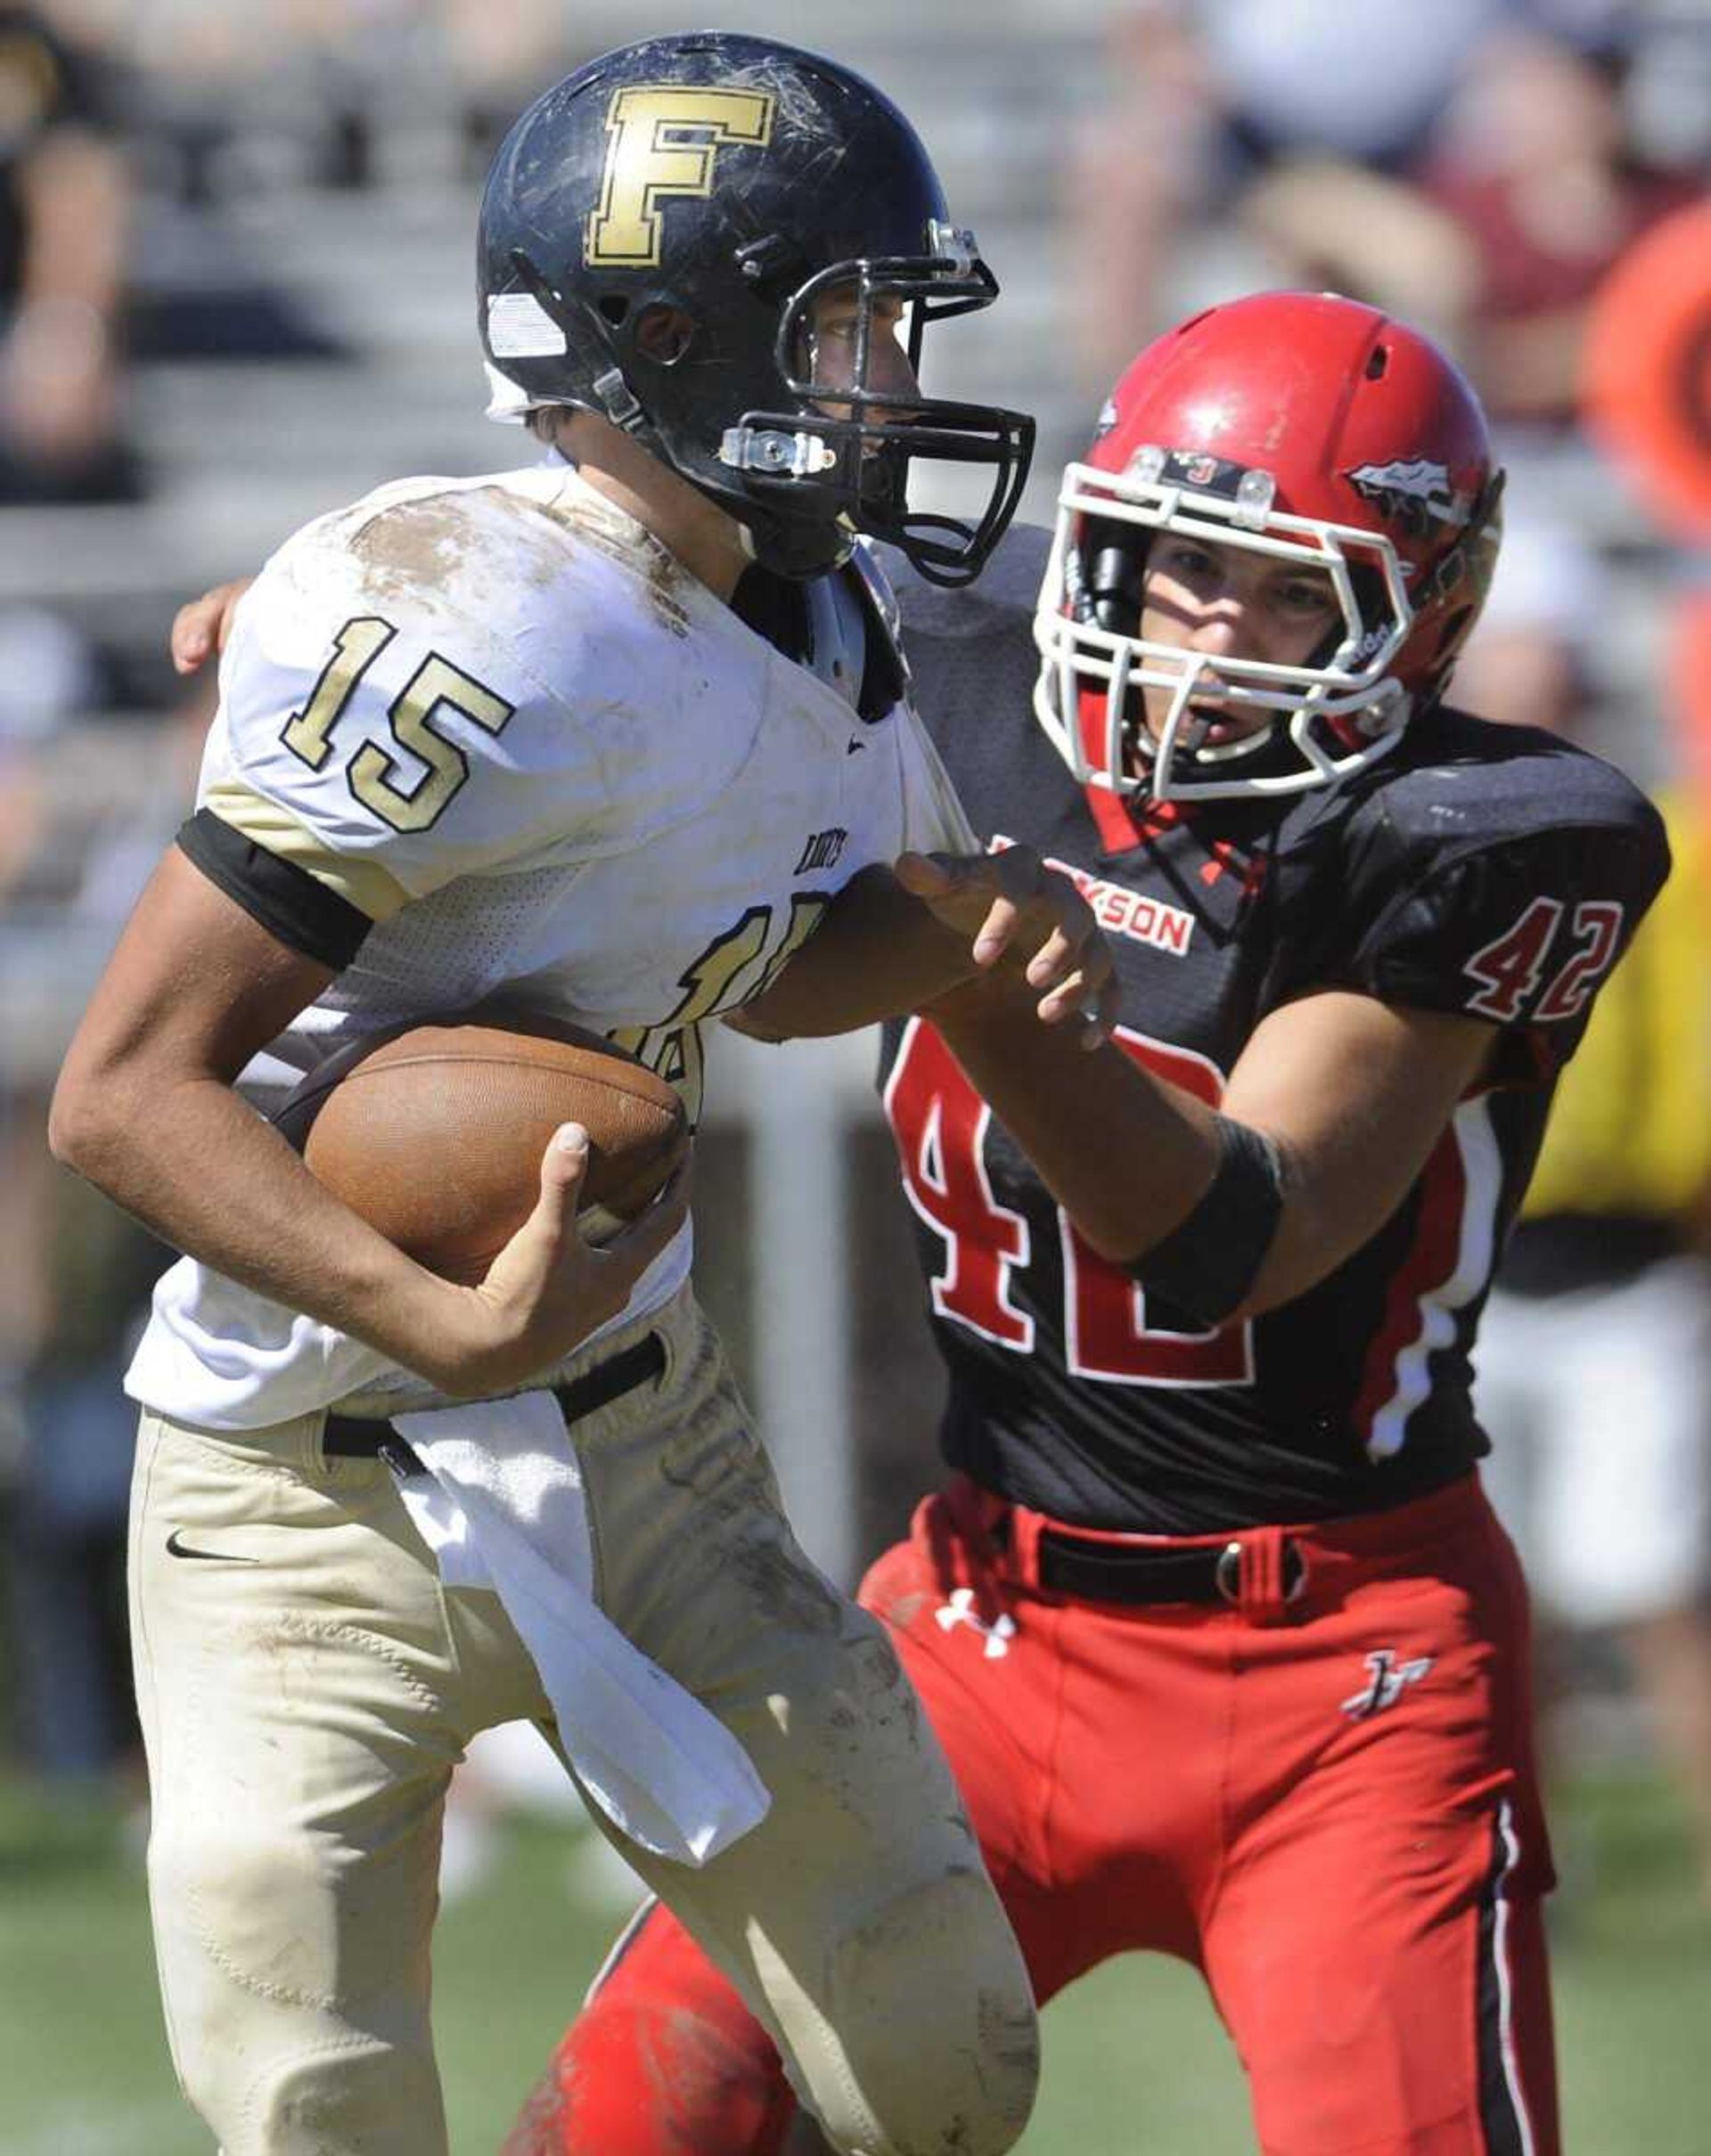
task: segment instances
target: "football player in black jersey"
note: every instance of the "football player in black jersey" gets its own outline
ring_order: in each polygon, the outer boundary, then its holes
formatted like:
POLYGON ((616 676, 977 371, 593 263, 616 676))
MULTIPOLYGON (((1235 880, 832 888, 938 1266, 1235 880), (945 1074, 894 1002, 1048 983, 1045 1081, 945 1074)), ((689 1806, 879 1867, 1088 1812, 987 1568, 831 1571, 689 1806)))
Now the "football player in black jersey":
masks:
MULTIPOLYGON (((1087 461, 1068 470, 1036 609, 1005 600, 1003 558, 975 593, 905 590, 905 633, 921 708, 983 839, 1025 843, 1075 871, 1118 953, 1123 1023, 1098 1053, 1013 1019, 1013 985, 975 983, 885 1034, 883 1086, 952 1389, 941 1439, 952 1474, 864 1582, 944 1739, 1043 2000, 1110 1954, 1151 1948, 1200 1968, 1249 2075, 1257 2144, 1277 2156, 1549 2156, 1560 2147, 1541 1902, 1552 1874, 1533 1763, 1525 1586, 1481 1491, 1469 1376, 1478 1313, 1539 1143, 1554 1077, 1668 863, 1658 820, 1612 769, 1546 735, 1482 724, 1444 701, 1499 543, 1499 479, 1477 401, 1453 366, 1403 324, 1332 296, 1265 295, 1201 314, 1148 347, 1117 388, 1087 461)), ((667 1913, 652 1907, 630 1929, 508 2145, 512 2156, 653 2156, 667 2147, 745 2156, 812 2144, 769 2044, 667 1913)), ((783 1035, 817 1025, 789 977, 748 1015, 783 1035)), ((902 879, 955 916, 957 878, 914 859, 902 879)))

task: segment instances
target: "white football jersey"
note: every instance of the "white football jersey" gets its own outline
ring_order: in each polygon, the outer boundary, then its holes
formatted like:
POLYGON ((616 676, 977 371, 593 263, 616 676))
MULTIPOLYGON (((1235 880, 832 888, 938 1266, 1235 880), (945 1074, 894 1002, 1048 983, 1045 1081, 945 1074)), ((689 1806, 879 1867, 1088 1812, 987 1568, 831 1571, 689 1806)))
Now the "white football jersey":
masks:
MULTIPOLYGON (((856 715, 864 611, 849 571, 809 587, 816 665, 789 660, 689 575, 659 541, 559 461, 483 478, 401 481, 310 525, 281 548, 242 601, 220 674, 221 700, 205 754, 198 804, 254 844, 304 870, 374 922, 355 959, 240 1082, 264 1110, 353 1036, 465 1008, 502 989, 622 1041, 700 1105, 702 1024, 760 992, 854 871, 911 847, 970 849, 972 837, 935 753, 905 700, 875 721, 856 715)), ((211 1427, 258 1427, 336 1402, 420 1404, 423 1384, 363 1344, 185 1260, 166 1274, 127 1384, 136 1399, 211 1427)), ((641 1282, 624 1320, 664 1303, 688 1270, 687 1230, 641 1282)))

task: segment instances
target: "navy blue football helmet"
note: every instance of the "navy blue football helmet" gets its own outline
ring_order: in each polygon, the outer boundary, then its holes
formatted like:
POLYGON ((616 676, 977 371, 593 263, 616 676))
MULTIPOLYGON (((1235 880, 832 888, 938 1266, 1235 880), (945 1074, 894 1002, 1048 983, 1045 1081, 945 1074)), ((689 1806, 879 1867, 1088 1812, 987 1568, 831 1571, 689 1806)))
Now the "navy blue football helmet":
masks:
POLYGON ((952 226, 940 184, 913 129, 892 103, 853 71, 798 49, 757 37, 700 31, 635 43, 585 65, 537 100, 512 127, 492 167, 480 213, 479 282, 483 349, 520 405, 578 405, 623 428, 743 524, 757 560, 789 576, 813 576, 844 558, 856 530, 897 545, 929 581, 957 585, 976 576, 1014 512, 1027 474, 1035 429, 1027 414, 870 386, 870 354, 900 303, 906 312, 906 351, 916 372, 928 323, 989 306, 999 288, 968 233, 952 226), (992 469, 985 511, 971 522, 909 509, 909 466, 923 458, 992 469), (812 329, 816 301, 832 291, 856 306, 854 381, 815 381, 812 329))

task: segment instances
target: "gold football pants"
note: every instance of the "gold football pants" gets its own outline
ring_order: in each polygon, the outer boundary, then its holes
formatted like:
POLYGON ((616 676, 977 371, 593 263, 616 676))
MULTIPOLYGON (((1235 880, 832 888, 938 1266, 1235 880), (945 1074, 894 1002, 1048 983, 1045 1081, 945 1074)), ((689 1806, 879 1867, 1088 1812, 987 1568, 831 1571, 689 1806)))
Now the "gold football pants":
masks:
MULTIPOLYGON (((231 2156, 435 2156, 448 2145, 430 2030, 430 1950, 445 1791, 469 1737, 506 1719, 551 1720, 539 1678, 494 1594, 445 1588, 381 1462, 324 1457, 320 1414, 242 1434, 209 1432, 143 1413, 135 1485, 131 1550, 133 1646, 153 1800, 148 1878, 174 2062, 188 2098, 231 2156)), ((716 1338, 687 1294, 587 1357, 598 1363, 653 1329, 667 1350, 664 1376, 577 1421, 572 1433, 586 1483, 601 1605, 631 1638, 734 1730, 773 1795, 764 1823, 700 1870, 647 1857, 593 1816, 739 1987, 791 2063, 793 2081, 836 2143, 864 2156, 999 2156, 1020 2134, 1035 2090, 1036 2037, 1028 1981, 939 1749, 880 1627, 827 1584, 799 1550, 716 1338)))

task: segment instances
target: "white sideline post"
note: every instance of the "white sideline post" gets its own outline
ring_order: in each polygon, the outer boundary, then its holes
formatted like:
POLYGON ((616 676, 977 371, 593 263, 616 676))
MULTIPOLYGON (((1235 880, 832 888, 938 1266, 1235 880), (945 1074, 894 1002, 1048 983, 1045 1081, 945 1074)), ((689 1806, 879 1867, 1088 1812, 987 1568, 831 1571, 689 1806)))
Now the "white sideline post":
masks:
POLYGON ((875 1041, 867 1033, 768 1048, 728 1034, 716 1045, 718 1069, 709 1090, 719 1109, 747 1130, 749 1142, 749 1218, 755 1295, 754 1382, 757 1419, 778 1474, 787 1512, 807 1553, 840 1585, 852 1585, 856 1553, 857 1482, 852 1416, 853 1349, 850 1223, 844 1173, 845 1132, 870 1109, 875 1041))

